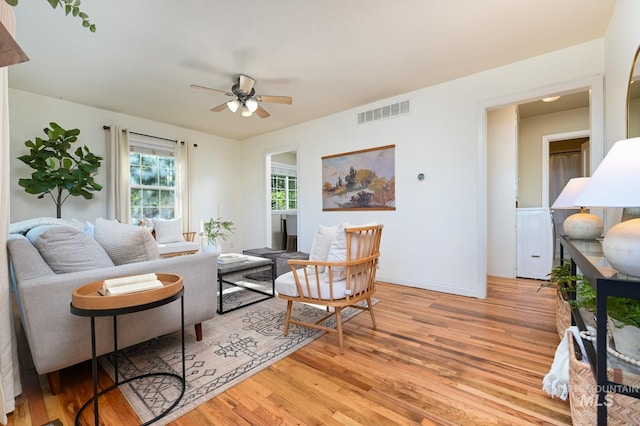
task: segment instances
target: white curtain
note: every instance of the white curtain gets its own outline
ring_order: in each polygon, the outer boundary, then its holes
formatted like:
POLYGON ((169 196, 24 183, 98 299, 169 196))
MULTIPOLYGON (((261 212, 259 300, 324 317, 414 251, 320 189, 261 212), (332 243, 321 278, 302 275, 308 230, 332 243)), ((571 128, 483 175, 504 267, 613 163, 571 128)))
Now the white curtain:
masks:
MULTIPOLYGON (((0 408, 0 423, 7 424, 6 414, 15 410, 15 396, 22 392, 17 352, 17 347, 13 316, 13 308, 7 252, 4 248, 0 253, 0 396, 3 402, 0 408)), ((7 241, 10 216, 9 198, 10 188, 9 182, 10 146, 8 99, 8 72, 7 67, 1 67, 0 73, 0 203, 0 241, 7 241)), ((0 5, 0 20, 10 34, 14 34, 15 21, 13 11, 3 0, 0 5)))
MULTIPOLYGON (((581 177, 581 155, 579 151, 573 152, 551 154, 549 161, 549 206, 551 206, 569 180, 575 177, 581 177)), ((577 212, 577 210, 555 210, 553 213, 554 227, 561 235, 562 225, 566 217, 577 212)))
POLYGON ((105 128, 107 135, 107 163, 108 167, 107 184, 107 219, 115 219, 123 223, 130 223, 130 182, 129 149, 129 131, 116 126, 107 126, 105 128))
POLYGON ((190 188, 191 182, 191 175, 189 166, 191 162, 192 149, 187 142, 182 141, 178 143, 175 154, 176 158, 177 173, 176 198, 176 206, 175 217, 182 217, 183 232, 192 231, 191 223, 191 192, 190 188))

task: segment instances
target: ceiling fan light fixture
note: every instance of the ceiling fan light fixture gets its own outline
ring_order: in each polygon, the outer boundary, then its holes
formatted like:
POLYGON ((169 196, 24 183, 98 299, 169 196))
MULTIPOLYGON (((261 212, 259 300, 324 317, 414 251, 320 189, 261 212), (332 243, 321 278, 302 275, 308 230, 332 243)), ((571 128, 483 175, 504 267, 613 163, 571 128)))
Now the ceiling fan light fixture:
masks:
POLYGON ((231 112, 232 111, 234 113, 238 110, 240 106, 240 102, 237 100, 234 100, 227 102, 227 106, 231 112))
POLYGON ((240 105, 239 101, 237 100, 227 101, 227 106, 231 112, 232 111, 234 113, 237 111, 240 105))
POLYGON ((241 113, 243 117, 248 117, 252 116, 253 112, 245 105, 242 106, 242 111, 241 113))
POLYGON ((252 112, 252 113, 256 111, 258 107, 258 103, 256 100, 252 99, 248 99, 245 103, 246 106, 248 110, 252 112))

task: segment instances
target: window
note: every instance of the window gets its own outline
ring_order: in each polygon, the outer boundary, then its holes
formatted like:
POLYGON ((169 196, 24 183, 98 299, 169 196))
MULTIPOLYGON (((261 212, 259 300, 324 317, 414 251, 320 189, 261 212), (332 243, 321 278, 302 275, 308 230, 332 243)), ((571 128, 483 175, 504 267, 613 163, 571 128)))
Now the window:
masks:
POLYGON ((271 186, 271 203, 272 211, 284 211, 297 209, 297 184, 296 167, 285 164, 272 163, 271 186))
POLYGON ((176 215, 176 173, 175 146, 159 145, 131 140, 130 144, 131 150, 129 159, 130 163, 130 185, 131 223, 138 223, 147 218, 173 219, 176 215))

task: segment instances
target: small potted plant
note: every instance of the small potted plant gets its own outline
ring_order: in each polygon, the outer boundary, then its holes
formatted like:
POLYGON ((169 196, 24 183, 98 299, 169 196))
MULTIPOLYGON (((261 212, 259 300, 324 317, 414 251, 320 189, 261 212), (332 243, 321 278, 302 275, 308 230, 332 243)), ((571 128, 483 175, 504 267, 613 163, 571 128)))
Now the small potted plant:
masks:
POLYGON ((224 221, 221 217, 215 218, 217 219, 212 218, 208 221, 203 222, 202 230, 199 235, 203 238, 206 238, 207 243, 203 250, 207 252, 214 252, 220 255, 221 249, 219 239, 227 240, 228 236, 228 233, 233 233, 235 230, 233 221, 224 221))
POLYGON ((571 326, 571 316, 570 295, 584 284, 584 277, 577 275, 572 275, 569 263, 565 263, 554 268, 548 275, 550 280, 540 285, 538 292, 542 288, 548 287, 555 288, 557 292, 556 325, 558 334, 562 338, 567 328, 571 326))

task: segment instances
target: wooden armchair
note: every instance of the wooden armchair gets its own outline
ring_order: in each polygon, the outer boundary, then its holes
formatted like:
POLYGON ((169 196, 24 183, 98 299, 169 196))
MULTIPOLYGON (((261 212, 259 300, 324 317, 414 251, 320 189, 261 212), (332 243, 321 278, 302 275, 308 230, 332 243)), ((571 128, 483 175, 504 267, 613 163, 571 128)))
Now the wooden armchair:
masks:
POLYGON ((344 235, 335 236, 327 261, 290 259, 288 262, 292 271, 277 277, 275 285, 278 297, 287 300, 287 306, 284 335, 288 334, 290 324, 300 325, 338 334, 340 353, 344 354, 344 344, 341 312, 343 308, 348 307, 369 311, 375 329, 376 323, 371 298, 375 291, 375 279, 378 263, 380 242, 383 225, 339 228, 338 232, 344 232, 344 235), (307 323, 292 318, 293 302, 307 303, 326 307, 329 314, 314 323, 307 323), (321 324, 332 316, 335 316, 336 328, 331 328, 321 324), (336 249, 335 242, 340 238, 346 241, 346 250, 336 249), (366 306, 362 306, 357 303, 367 300, 366 306))

